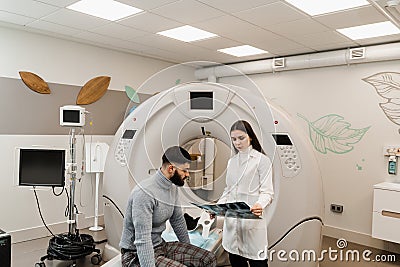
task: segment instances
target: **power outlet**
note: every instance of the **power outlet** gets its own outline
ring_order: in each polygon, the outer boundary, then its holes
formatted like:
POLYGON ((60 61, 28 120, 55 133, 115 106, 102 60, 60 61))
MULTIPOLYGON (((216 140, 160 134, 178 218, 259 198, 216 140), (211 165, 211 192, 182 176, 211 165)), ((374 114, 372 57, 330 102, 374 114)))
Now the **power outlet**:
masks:
POLYGON ((331 204, 330 209, 332 212, 339 213, 343 213, 343 205, 333 204, 331 204))

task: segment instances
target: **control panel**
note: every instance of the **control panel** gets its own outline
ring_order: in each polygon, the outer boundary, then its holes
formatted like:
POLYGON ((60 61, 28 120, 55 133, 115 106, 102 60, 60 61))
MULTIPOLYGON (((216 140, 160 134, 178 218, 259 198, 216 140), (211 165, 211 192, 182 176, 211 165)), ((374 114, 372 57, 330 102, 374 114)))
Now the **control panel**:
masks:
POLYGON ((277 148, 277 152, 282 168, 282 172, 283 176, 288 178, 296 176, 300 172, 301 168, 301 164, 297 149, 291 140, 288 134, 284 133, 277 134, 272 134, 272 136, 275 141, 277 148))
POLYGON ((119 140, 117 146, 115 150, 115 158, 121 165, 122 166, 126 166, 127 164, 127 156, 130 152, 134 136, 135 136, 137 130, 131 129, 126 129, 123 134, 121 138, 119 140))

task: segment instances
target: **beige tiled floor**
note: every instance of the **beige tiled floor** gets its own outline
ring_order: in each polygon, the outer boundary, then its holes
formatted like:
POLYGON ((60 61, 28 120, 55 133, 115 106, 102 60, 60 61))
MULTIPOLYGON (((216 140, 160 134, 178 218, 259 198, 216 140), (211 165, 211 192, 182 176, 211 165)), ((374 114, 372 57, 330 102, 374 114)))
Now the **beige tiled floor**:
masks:
MULTIPOLYGON (((42 238, 40 239, 23 242, 12 245, 12 267, 34 267, 35 263, 39 262, 40 258, 46 254, 49 238, 42 238)), ((400 266, 400 255, 395 255, 396 258, 396 262, 381 262, 373 261, 367 262, 362 260, 358 261, 341 261, 339 260, 333 261, 329 259, 328 255, 325 256, 324 261, 320 262, 320 267, 389 267, 400 266)), ((372 251, 371 259, 375 257, 375 255, 394 255, 393 253, 386 252, 351 243, 349 243, 345 250, 358 250, 361 254, 364 250, 368 249, 372 251)), ((324 236, 323 241, 322 249, 329 250, 329 247, 337 250, 336 239, 324 236)), ((54 261, 45 260, 46 267, 68 267, 72 262, 68 261, 64 261, 52 260, 54 261)), ((92 232, 85 230, 80 232, 92 235, 95 241, 99 241, 106 238, 104 231, 96 232, 92 232)), ((84 259, 78 260, 76 266, 79 267, 90 267, 95 266, 90 263, 90 256, 88 256, 84 259)), ((96 247, 103 250, 105 244, 101 244, 96 247)), ((220 262, 224 262, 221 258, 220 262)), ((293 266, 297 266, 294 263, 293 266)))

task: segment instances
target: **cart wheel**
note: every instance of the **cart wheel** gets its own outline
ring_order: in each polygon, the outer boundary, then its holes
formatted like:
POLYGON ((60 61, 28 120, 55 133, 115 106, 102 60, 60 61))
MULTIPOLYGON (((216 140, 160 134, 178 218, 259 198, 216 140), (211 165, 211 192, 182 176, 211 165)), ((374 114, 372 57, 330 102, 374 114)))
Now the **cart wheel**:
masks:
POLYGON ((35 267, 45 267, 46 266, 44 262, 37 262, 39 263, 35 263, 35 267))
POLYGON ((99 265, 102 259, 101 255, 99 254, 97 254, 91 257, 91 263, 94 265, 99 265))

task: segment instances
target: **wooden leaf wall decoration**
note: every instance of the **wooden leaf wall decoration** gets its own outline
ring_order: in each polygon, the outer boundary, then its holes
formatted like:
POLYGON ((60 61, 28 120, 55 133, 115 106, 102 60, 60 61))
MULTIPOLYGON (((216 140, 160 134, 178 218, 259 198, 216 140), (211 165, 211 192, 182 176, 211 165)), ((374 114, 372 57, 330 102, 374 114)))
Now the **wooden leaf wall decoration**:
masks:
POLYGON ((77 97, 76 105, 87 105, 95 102, 101 98, 106 92, 110 83, 111 77, 105 76, 100 76, 92 79, 87 82, 81 89, 77 97))
POLYGON ((22 80, 25 84, 27 87, 36 92, 42 94, 49 94, 52 92, 51 91, 48 85, 42 78, 35 74, 30 72, 20 71, 19 73, 22 80))

